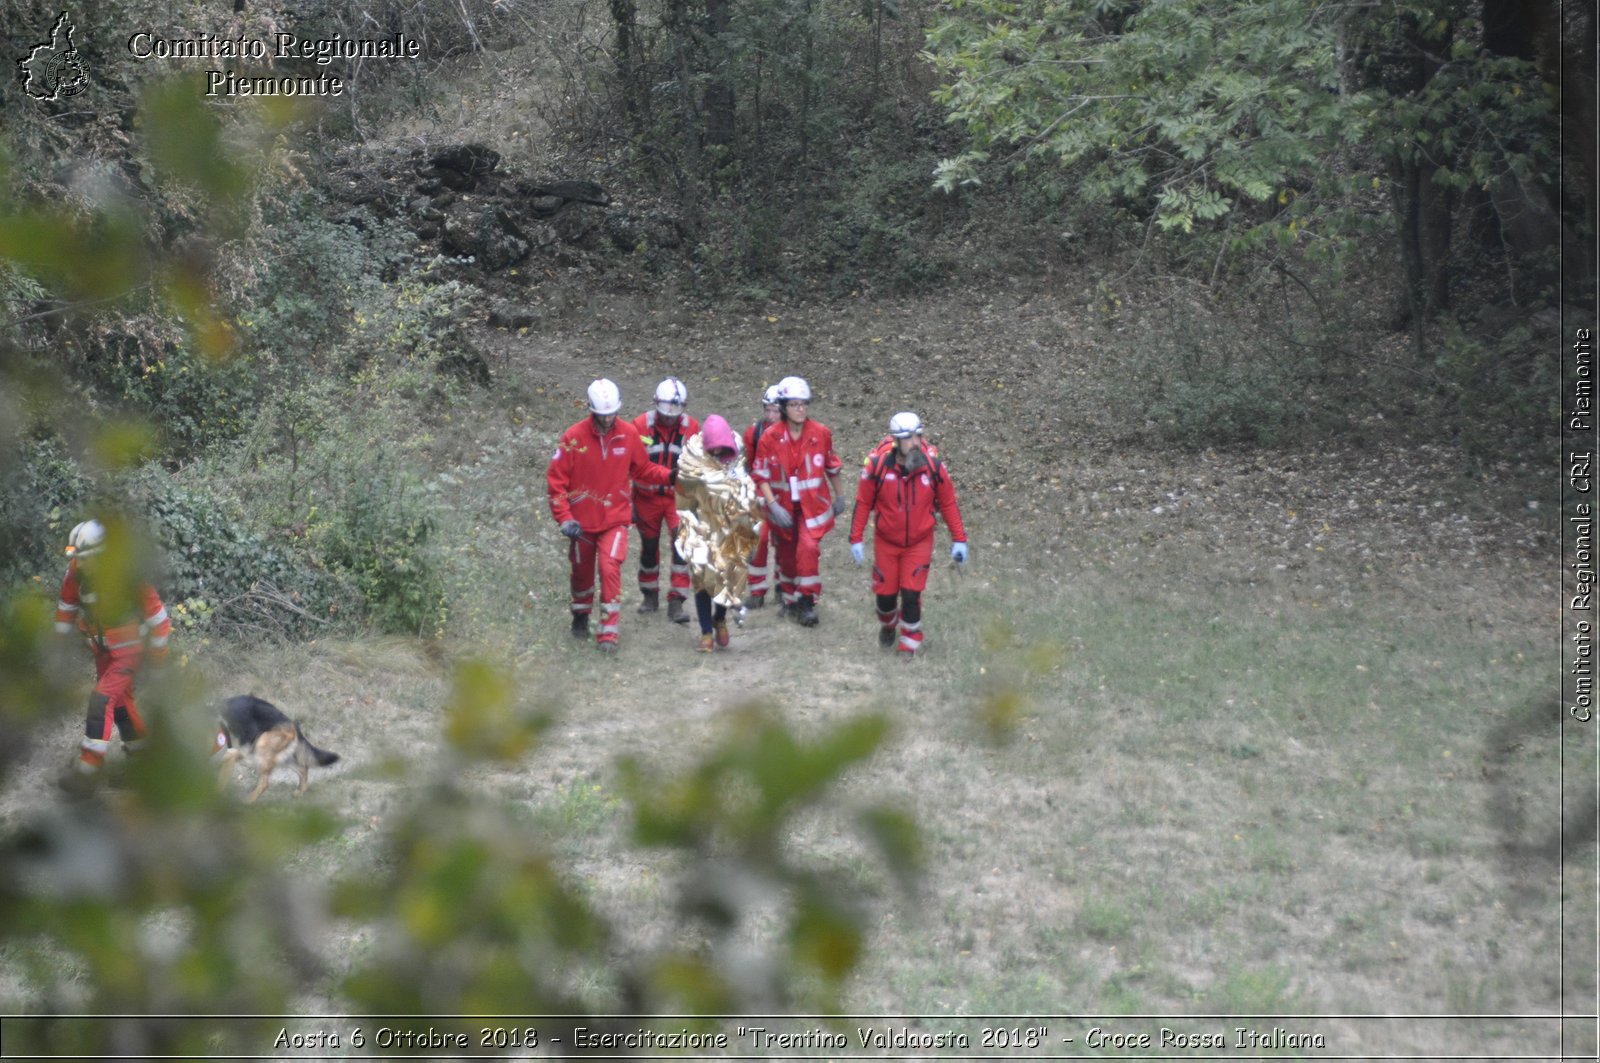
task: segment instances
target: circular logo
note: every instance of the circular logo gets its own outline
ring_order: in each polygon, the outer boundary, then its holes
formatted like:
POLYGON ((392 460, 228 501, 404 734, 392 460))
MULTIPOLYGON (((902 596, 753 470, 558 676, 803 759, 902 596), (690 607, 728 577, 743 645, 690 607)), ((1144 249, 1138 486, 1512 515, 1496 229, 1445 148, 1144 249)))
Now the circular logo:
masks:
POLYGON ((87 83, 87 77, 76 50, 57 55, 51 60, 47 68, 46 82, 56 97, 68 97, 76 95, 82 91, 87 83))

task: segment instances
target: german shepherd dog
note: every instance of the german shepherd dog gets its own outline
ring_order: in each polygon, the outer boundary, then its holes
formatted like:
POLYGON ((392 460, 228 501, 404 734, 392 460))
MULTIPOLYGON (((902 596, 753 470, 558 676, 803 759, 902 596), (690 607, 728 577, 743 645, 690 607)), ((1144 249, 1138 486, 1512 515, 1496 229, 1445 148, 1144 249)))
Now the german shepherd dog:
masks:
POLYGON ((231 770, 237 761, 248 754, 254 755, 259 777, 256 787, 245 801, 253 804, 267 788, 272 773, 281 759, 287 758, 300 777, 296 796, 304 795, 308 786, 310 766, 329 766, 340 759, 338 754, 319 749, 306 739, 298 723, 269 702, 251 695, 232 697, 225 703, 220 721, 226 736, 227 747, 219 777, 219 787, 225 788, 231 770))

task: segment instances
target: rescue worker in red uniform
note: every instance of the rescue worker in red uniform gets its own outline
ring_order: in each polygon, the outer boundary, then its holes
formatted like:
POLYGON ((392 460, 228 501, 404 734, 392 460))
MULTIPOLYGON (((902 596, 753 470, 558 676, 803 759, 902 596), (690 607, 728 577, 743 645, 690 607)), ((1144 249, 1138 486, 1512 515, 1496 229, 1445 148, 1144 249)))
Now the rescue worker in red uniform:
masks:
POLYGON ((594 606, 596 566, 600 581, 600 622, 596 643, 601 652, 616 652, 621 603, 621 573, 626 554, 631 513, 631 483, 670 485, 674 474, 668 467, 650 462, 635 426, 616 417, 622 403, 616 383, 602 378, 590 383, 587 393, 590 416, 566 429, 547 468, 548 505, 561 533, 569 539, 572 636, 586 639, 594 606))
POLYGON ((778 586, 785 615, 808 627, 818 623, 815 605, 821 594, 820 544, 846 505, 837 490, 837 476, 843 464, 833 449, 832 430, 808 418, 811 392, 805 379, 788 376, 779 382, 777 396, 784 421, 763 434, 752 471, 772 526, 778 570, 778 586))
POLYGON ((943 518, 953 540, 951 555, 956 564, 965 565, 968 558, 967 539, 949 472, 934 447, 923 439, 923 425, 915 413, 901 412, 890 419, 890 436, 866 459, 858 485, 850 535, 852 558, 858 566, 865 563, 863 538, 869 516, 875 516, 872 580, 880 629, 879 644, 886 649, 894 646, 905 661, 914 658, 923 642, 921 599, 931 565, 936 515, 943 518))
MULTIPOLYGON (((758 545, 750 560, 748 574, 749 598, 746 607, 754 609, 763 607, 769 584, 768 566, 769 548, 769 524, 762 520, 758 545)), ((751 424, 744 434, 744 454, 753 462, 762 434, 782 420, 782 411, 777 398, 777 385, 771 385, 763 394, 763 419, 751 424)))
POLYGON ((158 593, 146 583, 128 583, 101 569, 106 549, 106 528, 99 522, 91 519, 72 528, 66 553, 70 560, 60 593, 55 618, 57 634, 66 637, 75 628, 86 640, 96 667, 96 684, 88 703, 85 731, 76 768, 82 775, 93 775, 104 766, 114 727, 127 754, 135 754, 143 747, 148 729, 137 708, 134 693, 135 679, 146 663, 160 663, 166 659, 172 624, 158 593))
MULTIPOLYGON (((674 487, 635 483, 632 496, 635 525, 641 535, 641 556, 637 579, 643 598, 638 612, 645 615, 659 610, 660 550, 663 524, 667 526, 671 564, 668 617, 672 622, 687 623, 689 619, 684 605, 690 591, 689 567, 677 549, 675 541, 678 524, 676 497, 674 487)), ((653 463, 675 470, 685 442, 700 431, 699 421, 686 414, 687 392, 682 382, 673 376, 661 381, 654 393, 655 408, 639 415, 633 422, 653 463)))

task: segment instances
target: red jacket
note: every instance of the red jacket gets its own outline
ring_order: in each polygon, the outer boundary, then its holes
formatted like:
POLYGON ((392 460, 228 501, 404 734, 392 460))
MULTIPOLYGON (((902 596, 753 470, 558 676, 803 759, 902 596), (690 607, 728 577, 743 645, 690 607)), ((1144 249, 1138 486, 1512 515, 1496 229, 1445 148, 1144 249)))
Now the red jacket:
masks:
POLYGON ((547 468, 547 482, 550 510, 557 523, 577 520, 585 532, 594 533, 630 523, 632 510, 630 484, 634 481, 649 484, 668 485, 672 470, 649 461, 637 430, 628 422, 618 418, 602 440, 590 416, 565 430, 547 468))
POLYGON ((137 601, 128 602, 114 613, 101 601, 101 597, 83 587, 75 560, 70 562, 60 593, 55 618, 57 632, 64 635, 70 632, 74 624, 98 653, 124 654, 149 652, 152 658, 159 661, 166 655, 171 631, 170 618, 157 592, 146 583, 137 587, 137 601))
MULTIPOLYGON (((658 412, 653 409, 637 416, 632 423, 640 435, 650 462, 672 469, 677 467, 684 443, 701 430, 700 422, 686 413, 679 416, 677 425, 671 428, 658 424, 658 412)), ((633 489, 634 497, 641 500, 661 496, 673 497, 675 490, 669 486, 635 483, 633 489)))
POLYGON ((762 434, 752 465, 752 476, 758 483, 765 482, 771 485, 775 496, 793 509, 797 502, 803 524, 818 534, 826 534, 833 524, 832 497, 827 478, 842 469, 842 462, 833 449, 831 430, 815 421, 806 420, 798 439, 792 437, 787 423, 780 422, 762 434))
POLYGON ((963 542, 967 539, 948 469, 930 444, 922 448, 923 461, 915 461, 910 474, 902 465, 895 440, 889 439, 879 445, 864 463, 856 494, 850 537, 851 544, 862 542, 869 515, 876 512, 875 535, 891 545, 907 546, 934 535, 936 514, 944 518, 953 542, 963 542))

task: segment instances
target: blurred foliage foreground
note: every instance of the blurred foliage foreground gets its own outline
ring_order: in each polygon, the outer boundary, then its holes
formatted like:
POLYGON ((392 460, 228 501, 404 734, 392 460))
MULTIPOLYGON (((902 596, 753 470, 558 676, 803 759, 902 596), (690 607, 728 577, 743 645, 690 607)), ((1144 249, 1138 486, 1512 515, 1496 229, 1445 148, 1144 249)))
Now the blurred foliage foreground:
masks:
MULTIPOLYGON (((841 1010, 840 990, 863 952, 861 900, 796 859, 783 843, 796 817, 820 805, 842 771, 872 754, 886 732, 882 717, 866 716, 804 741, 762 708, 733 713, 721 742, 680 774, 663 774, 632 760, 621 765, 635 844, 677 853, 676 907, 693 943, 647 953, 618 938, 553 858, 537 826, 459 784, 472 763, 521 764, 550 719, 548 710, 523 703, 510 676, 481 661, 459 663, 442 722, 449 747, 432 774, 398 762, 380 769, 415 781, 406 804, 389 817, 374 865, 311 880, 290 870, 297 854, 359 828, 309 804, 249 807, 220 792, 199 737, 209 733, 199 712, 168 709, 194 700, 173 681, 160 691, 151 746, 96 792, 55 804, 0 839, 0 948, 28 983, 26 999, 3 1007, 29 1015, 7 1035, 7 1052, 95 1056, 268 1054, 285 1015, 319 1008, 383 1017, 388 1030, 466 1033, 473 1051, 505 1050, 476 1036, 490 1016, 565 1016, 564 1021, 516 1024, 571 1043, 569 1028, 638 1029, 618 1014, 693 1015, 841 1010), (361 939, 347 966, 335 971, 328 951, 334 938, 361 939)), ((909 818, 886 806, 857 809, 860 828, 909 887, 920 866, 919 838, 909 818)), ((17 663, 47 632, 22 611, 6 616, 7 664, 17 663)), ((37 692, 8 681, 4 708, 7 726, 37 692)), ((359 1048, 345 1023, 340 1046, 359 1048)))
MULTIPOLYGON (((463 769, 473 764, 519 765, 531 754, 555 706, 531 703, 510 675, 477 659, 456 663, 453 696, 441 715, 445 752, 428 771, 397 763, 380 769, 411 782, 406 803, 387 817, 377 860, 311 880, 290 870, 355 828, 313 804, 249 809, 219 791, 205 743, 215 726, 212 699, 181 665, 140 678, 141 707, 153 727, 150 747, 84 794, 39 793, 0 835, 0 1008, 9 1015, 7 1054, 126 1056, 265 1054, 282 1023, 272 1015, 314 1009, 392 1016, 389 1027, 477 1030, 469 1015, 705 1014, 778 1009, 832 1010, 863 949, 859 897, 815 872, 783 845, 796 816, 819 806, 843 771, 871 755, 887 730, 882 717, 868 716, 803 739, 758 706, 734 713, 722 740, 678 776, 632 761, 620 765, 636 844, 678 854, 677 906, 692 932, 655 951, 619 939, 552 857, 536 826, 463 787, 463 769), (357 943, 336 962, 327 950, 336 939, 357 943)), ((218 117, 182 82, 152 89, 140 103, 148 155, 165 178, 192 198, 204 223, 177 252, 153 238, 137 203, 86 211, 17 195, 9 174, 0 208, 0 275, 11 292, 53 298, 66 317, 97 314, 128 300, 158 298, 184 325, 199 387, 224 378, 249 341, 217 306, 210 264, 230 241, 245 240, 263 187, 259 168, 296 116, 271 104, 218 117)), ((125 544, 108 568, 130 582, 151 578, 148 515, 126 486, 147 473, 154 431, 73 393, 38 350, 25 350, 11 327, 0 338, 0 478, 27 496, 41 446, 59 446, 97 478, 73 505, 91 504, 125 544)), ((64 660, 51 626, 55 585, 15 574, 42 517, 52 526, 68 519, 45 499, 0 513, 9 582, 0 614, 0 786, 15 785, 34 737, 58 738, 82 711, 83 659, 64 660)), ((853 813, 894 874, 910 886, 920 863, 917 833, 908 817, 884 806, 853 813)), ((224 532, 179 504, 185 536, 212 541, 224 532)), ((581 1020, 594 1031, 621 1020, 581 1020)))

